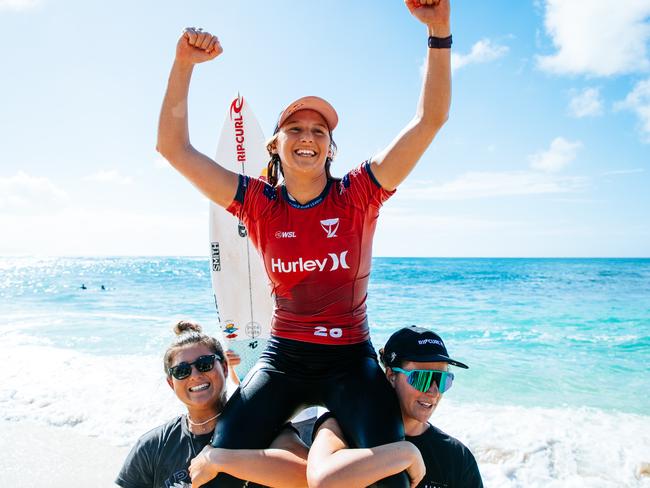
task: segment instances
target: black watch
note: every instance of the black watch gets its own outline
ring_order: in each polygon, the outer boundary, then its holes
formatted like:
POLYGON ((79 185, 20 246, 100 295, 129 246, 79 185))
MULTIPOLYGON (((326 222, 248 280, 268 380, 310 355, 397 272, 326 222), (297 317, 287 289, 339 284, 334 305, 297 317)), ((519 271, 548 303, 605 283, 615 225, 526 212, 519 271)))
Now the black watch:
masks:
POLYGON ((432 36, 428 36, 428 47, 436 49, 447 49, 451 48, 452 44, 452 36, 450 35, 447 37, 443 38, 432 36))

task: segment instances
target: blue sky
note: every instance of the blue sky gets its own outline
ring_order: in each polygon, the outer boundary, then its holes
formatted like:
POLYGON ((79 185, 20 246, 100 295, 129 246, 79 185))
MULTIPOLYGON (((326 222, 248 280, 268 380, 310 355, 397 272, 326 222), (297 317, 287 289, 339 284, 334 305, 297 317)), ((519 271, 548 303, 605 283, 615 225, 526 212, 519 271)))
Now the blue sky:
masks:
MULTIPOLYGON (((178 36, 184 26, 200 26, 219 35, 225 54, 196 68, 190 96, 190 127, 193 145, 211 155, 230 100, 239 91, 246 96, 268 135, 282 106, 301 95, 320 95, 332 102, 342 119, 334 135, 340 149, 333 170, 339 176, 388 144, 415 112, 426 48, 426 32, 399 0, 303 2, 286 0, 89 2, 73 0, 0 0, 0 57, 4 71, 0 79, 0 254, 93 255, 202 255, 207 253, 207 202, 160 158, 154 150, 158 113, 178 36)), ((452 2, 453 60, 453 98, 450 119, 408 180, 385 206, 375 238, 376 256, 650 256, 650 51, 650 0, 460 0, 452 2)))

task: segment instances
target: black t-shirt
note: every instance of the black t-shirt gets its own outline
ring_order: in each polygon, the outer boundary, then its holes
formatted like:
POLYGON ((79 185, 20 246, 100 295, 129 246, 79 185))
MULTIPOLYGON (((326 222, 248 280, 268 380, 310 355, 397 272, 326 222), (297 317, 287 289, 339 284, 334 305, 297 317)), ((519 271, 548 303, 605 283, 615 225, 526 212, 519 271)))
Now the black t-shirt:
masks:
POLYGON ((126 488, 191 488, 191 480, 188 469, 191 461, 210 441, 212 433, 194 435, 188 429, 184 414, 148 432, 139 439, 127 457, 115 482, 120 486, 126 488))
MULTIPOLYGON (((212 433, 197 435, 191 433, 187 426, 186 416, 182 415, 171 420, 165 424, 153 429, 142 436, 136 443, 126 458, 115 483, 124 488, 191 488, 191 478, 189 474, 189 466, 191 461, 211 441, 212 433)), ((299 432, 290 422, 283 427, 292 431, 298 436, 299 432)), ((242 481, 242 486, 262 488, 258 484, 242 481)), ((313 422, 313 418, 304 422, 313 422)))
MULTIPOLYGON (((420 450, 426 469, 426 474, 416 488, 483 488, 483 482, 475 458, 469 449, 459 441, 430 424, 427 430, 418 436, 406 436, 405 440, 414 444, 420 450)), ((333 418, 332 412, 326 412, 318 418, 313 428, 312 439, 316 434, 319 428, 328 418, 333 418)))
POLYGON ((416 488, 482 488, 483 484, 476 460, 468 448, 459 441, 430 424, 428 429, 422 434, 414 437, 406 436, 406 440, 414 444, 421 452, 426 469, 426 473, 422 481, 418 484, 416 488))

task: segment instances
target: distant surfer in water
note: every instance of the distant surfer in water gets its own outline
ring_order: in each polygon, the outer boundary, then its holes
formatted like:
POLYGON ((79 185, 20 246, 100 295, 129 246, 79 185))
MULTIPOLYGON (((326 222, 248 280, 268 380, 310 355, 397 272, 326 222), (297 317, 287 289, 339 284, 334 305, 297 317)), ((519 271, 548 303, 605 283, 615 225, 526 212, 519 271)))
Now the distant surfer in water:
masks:
POLYGON ((442 399, 442 395, 451 388, 454 376, 449 370, 449 365, 467 369, 465 364, 450 358, 442 339, 432 331, 413 326, 400 329, 391 336, 380 354, 389 381, 397 394, 405 428, 406 440, 370 449, 350 449, 337 421, 329 412, 320 417, 315 428, 315 438, 309 454, 308 486, 334 488, 355 486, 367 486, 391 474, 406 470, 413 486, 420 488, 443 487, 482 488, 482 480, 475 458, 469 449, 456 439, 430 424, 429 419, 442 399))
MULTIPOLYGON (((179 39, 160 118, 157 150, 208 198, 242 220, 254 245, 262 255, 276 301, 268 347, 225 407, 211 443, 221 448, 258 449, 268 446, 286 420, 307 405, 324 405, 334 414, 352 447, 373 447, 405 438, 397 400, 379 365, 370 339, 366 311, 367 286, 370 272, 372 239, 380 208, 410 172, 447 119, 450 102, 450 0, 406 0, 408 11, 428 28, 427 55, 421 94, 413 119, 384 150, 337 180, 329 172, 337 148, 331 135, 339 120, 335 109, 321 97, 307 96, 294 101, 281 112, 275 131, 267 146, 270 157, 266 181, 236 174, 195 149, 190 143, 186 101, 195 64, 215 59, 223 51, 217 38, 201 29, 187 28, 179 39)), ((381 481, 377 486, 410 486, 405 472, 381 481)), ((239 481, 220 474, 216 486, 241 486, 239 481)))
POLYGON ((305 476, 307 448, 299 439, 296 431, 289 424, 282 428, 268 450, 238 450, 216 449, 208 445, 226 400, 226 378, 228 374, 228 366, 223 349, 217 340, 202 333, 200 325, 182 320, 175 327, 177 337, 164 354, 164 367, 168 383, 178 398, 187 407, 187 413, 179 416, 143 435, 129 453, 115 482, 124 488, 185 487, 197 487, 215 476, 219 472, 229 473, 241 479, 279 488, 307 486, 305 476), (193 458, 201 466, 201 470, 195 469, 189 464, 193 458))

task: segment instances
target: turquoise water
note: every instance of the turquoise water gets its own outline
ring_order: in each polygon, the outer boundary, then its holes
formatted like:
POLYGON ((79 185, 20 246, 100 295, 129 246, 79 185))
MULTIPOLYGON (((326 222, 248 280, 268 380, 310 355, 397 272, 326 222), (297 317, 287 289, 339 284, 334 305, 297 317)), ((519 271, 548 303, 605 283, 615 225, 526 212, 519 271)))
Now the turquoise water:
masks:
MULTIPOLYGON (((471 365, 469 371, 459 371, 452 393, 455 401, 539 407, 589 407, 633 413, 650 414, 650 259, 467 259, 375 258, 368 302, 373 342, 379 348, 392 332, 403 325, 418 324, 432 328, 441 334, 453 356, 471 365)), ((199 320, 209 330, 217 331, 207 259, 201 258, 0 258, 0 337, 16 333, 55 348, 87 353, 96 356, 159 354, 170 339, 170 327, 174 320, 183 317, 199 320)))
POLYGON ((644 259, 380 259, 375 262, 369 305, 375 325, 374 335, 380 343, 398 326, 412 323, 423 324, 437 330, 445 340, 451 353, 468 362, 471 368, 468 372, 460 372, 454 398, 484 402, 546 407, 567 406, 587 406, 620 411, 650 414, 650 404, 647 393, 650 389, 650 260, 644 259))

